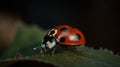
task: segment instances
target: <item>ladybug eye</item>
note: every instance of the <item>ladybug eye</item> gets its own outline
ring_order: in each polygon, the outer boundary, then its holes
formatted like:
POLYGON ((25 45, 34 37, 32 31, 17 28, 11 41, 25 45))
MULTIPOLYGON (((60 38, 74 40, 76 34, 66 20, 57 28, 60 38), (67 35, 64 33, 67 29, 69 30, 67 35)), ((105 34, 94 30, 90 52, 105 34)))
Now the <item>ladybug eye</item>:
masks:
POLYGON ((67 31, 67 28, 61 28, 60 31, 65 32, 67 31))

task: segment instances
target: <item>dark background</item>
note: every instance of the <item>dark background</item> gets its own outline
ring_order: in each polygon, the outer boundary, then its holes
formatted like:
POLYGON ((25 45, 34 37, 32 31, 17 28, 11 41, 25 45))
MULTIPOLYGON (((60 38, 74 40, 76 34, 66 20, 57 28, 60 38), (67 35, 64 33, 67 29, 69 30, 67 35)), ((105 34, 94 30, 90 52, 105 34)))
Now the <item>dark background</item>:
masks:
POLYGON ((120 38, 119 24, 120 20, 119 18, 120 14, 119 7, 120 9, 119 1, 115 0, 78 0, 80 1, 74 0, 55 0, 57 1, 49 0, 4 0, 4 3, 2 0, 0 7, 1 11, 10 13, 16 15, 20 16, 26 23, 30 24, 36 24, 40 26, 40 27, 44 29, 48 29, 60 24, 68 24, 74 27, 76 27, 80 29, 85 35, 87 41, 86 45, 89 46, 93 46, 91 47, 97 48, 101 47, 106 48, 112 50, 116 53, 120 52, 120 41, 119 36, 120 38))

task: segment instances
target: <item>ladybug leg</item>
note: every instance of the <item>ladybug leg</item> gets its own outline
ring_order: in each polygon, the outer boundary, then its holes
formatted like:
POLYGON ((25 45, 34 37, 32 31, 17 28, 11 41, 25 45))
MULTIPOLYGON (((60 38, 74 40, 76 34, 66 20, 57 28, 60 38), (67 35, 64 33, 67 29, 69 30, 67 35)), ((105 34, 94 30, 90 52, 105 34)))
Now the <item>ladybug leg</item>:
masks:
POLYGON ((43 54, 44 53, 43 48, 41 48, 40 53, 43 54))
POLYGON ((32 49, 36 50, 38 50, 36 49, 40 50, 40 52, 42 55, 45 51, 46 53, 46 49, 40 46, 38 46, 32 49))
POLYGON ((45 44, 41 44, 40 53, 42 54, 46 52, 47 51, 45 46, 47 46, 45 44))
POLYGON ((56 46, 52 47, 54 48, 49 49, 49 55, 54 55, 56 50, 56 46))
POLYGON ((53 38, 48 42, 47 43, 49 46, 50 52, 48 52, 52 55, 55 53, 56 47, 57 42, 55 38, 53 38))
POLYGON ((76 46, 67 46, 67 49, 76 49, 76 46))
POLYGON ((70 46, 71 49, 76 50, 76 46, 70 46))
POLYGON ((33 50, 37 50, 37 49, 41 50, 41 46, 36 46, 38 47, 33 48, 33 50))
POLYGON ((76 46, 71 46, 72 49, 76 49, 76 46))
POLYGON ((47 52, 47 49, 45 48, 41 48, 40 53, 43 54, 47 52))
POLYGON ((32 49, 35 50, 36 50, 41 47, 39 46, 36 47, 32 49))
POLYGON ((60 45, 63 49, 65 49, 69 46, 60 45))
POLYGON ((52 55, 55 53, 56 47, 55 45, 52 50, 52 55))

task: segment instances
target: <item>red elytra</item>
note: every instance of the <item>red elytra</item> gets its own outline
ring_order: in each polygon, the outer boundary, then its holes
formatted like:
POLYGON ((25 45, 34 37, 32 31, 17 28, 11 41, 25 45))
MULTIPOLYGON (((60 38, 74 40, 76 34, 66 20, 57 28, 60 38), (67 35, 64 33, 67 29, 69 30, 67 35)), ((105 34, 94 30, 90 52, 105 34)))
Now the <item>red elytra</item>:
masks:
POLYGON ((84 45, 85 43, 85 38, 83 34, 79 29, 71 27, 72 26, 66 25, 61 25, 57 26, 54 28, 53 29, 57 30, 57 34, 54 36, 58 43, 62 45, 70 45, 73 46, 71 45, 75 46, 80 45, 84 45), (75 38, 74 35, 77 35, 75 34, 79 35, 79 38, 75 38), (62 29, 66 29, 65 32, 60 30, 62 29), (62 38, 62 39, 61 40, 61 38, 62 38), (62 41, 62 42, 61 43, 61 41, 62 41))

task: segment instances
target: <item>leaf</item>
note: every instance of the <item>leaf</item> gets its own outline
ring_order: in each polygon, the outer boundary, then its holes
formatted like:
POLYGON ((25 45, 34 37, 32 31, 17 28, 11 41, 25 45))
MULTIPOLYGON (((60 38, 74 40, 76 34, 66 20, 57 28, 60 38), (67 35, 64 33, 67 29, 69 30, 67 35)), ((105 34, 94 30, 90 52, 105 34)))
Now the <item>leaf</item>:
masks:
POLYGON ((84 46, 77 47, 77 49, 75 50, 70 50, 58 49, 55 54, 56 55, 48 55, 47 53, 42 55, 39 52, 39 50, 34 51, 33 48, 40 45, 41 40, 45 34, 46 32, 46 31, 32 27, 24 26, 24 25, 20 27, 16 36, 16 40, 13 43, 11 47, 8 51, 8 52, 5 53, 2 58, 4 60, 0 60, 0 65, 1 65, 0 67, 3 67, 9 65, 18 61, 27 60, 32 60, 41 61, 47 63, 51 63, 51 64, 63 67, 120 67, 120 56, 118 55, 114 55, 112 52, 112 51, 105 49, 95 49, 84 46), (14 57, 13 57, 16 53, 20 53, 22 56, 22 58, 18 59, 14 59, 14 57))

